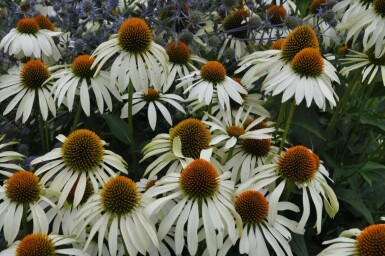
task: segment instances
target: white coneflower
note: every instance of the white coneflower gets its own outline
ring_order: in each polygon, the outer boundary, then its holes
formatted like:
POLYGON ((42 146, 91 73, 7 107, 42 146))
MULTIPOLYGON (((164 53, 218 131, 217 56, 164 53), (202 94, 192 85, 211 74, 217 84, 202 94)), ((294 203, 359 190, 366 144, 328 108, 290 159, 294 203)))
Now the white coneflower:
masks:
POLYGON ((61 246, 69 246, 77 241, 76 239, 64 236, 57 235, 53 234, 48 235, 43 233, 34 233, 26 236, 20 241, 18 241, 13 244, 7 249, 0 252, 0 256, 45 256, 68 255, 81 255, 88 256, 84 253, 79 249, 71 248, 64 248, 61 246))
MULTIPOLYGON (((148 105, 147 115, 149 123, 152 129, 155 130, 157 119, 157 109, 159 110, 167 122, 172 126, 172 120, 171 115, 169 111, 164 104, 168 103, 172 106, 180 111, 185 114, 186 113, 183 107, 179 102, 183 102, 185 100, 177 94, 171 94, 162 93, 154 88, 150 88, 147 90, 139 90, 133 94, 133 105, 132 114, 135 115, 147 105, 148 105)), ((128 118, 128 102, 123 107, 121 113, 121 118, 128 118)), ((127 99, 129 94, 125 94, 122 98, 127 99)))
POLYGON ((208 62, 206 60, 194 54, 191 54, 189 47, 184 43, 180 41, 177 42, 172 42, 168 44, 166 49, 169 57, 169 62, 168 66, 169 72, 167 76, 165 85, 162 88, 163 92, 168 91, 173 83, 179 78, 185 77, 185 76, 189 75, 191 71, 195 71, 199 69, 192 62, 204 63, 208 62))
POLYGON ((54 97, 58 104, 58 108, 62 103, 65 98, 66 100, 66 105, 71 113, 74 103, 75 95, 79 93, 80 103, 85 115, 90 116, 91 103, 89 91, 92 88, 100 114, 104 112, 104 101, 111 112, 113 105, 110 94, 111 94, 121 102, 121 97, 116 87, 110 83, 109 73, 105 71, 101 71, 95 75, 96 68, 91 69, 92 64, 96 60, 88 55, 79 55, 73 62, 71 66, 65 66, 51 67, 55 71, 47 81, 56 80, 53 84, 52 90, 54 97))
POLYGON ((247 91, 238 83, 226 75, 226 69, 220 62, 214 61, 209 61, 198 71, 194 71, 187 76, 180 79, 182 81, 177 86, 177 88, 183 87, 189 83, 193 83, 183 93, 189 93, 188 101, 196 99, 200 102, 204 102, 206 105, 210 105, 215 94, 218 99, 220 107, 227 110, 231 109, 230 103, 230 99, 240 104, 244 103, 241 94, 247 94, 247 91))
MULTIPOLYGON (((363 29, 364 35, 362 41, 365 52, 374 46, 374 54, 376 58, 378 58, 385 53, 384 43, 385 39, 385 4, 383 0, 375 0, 371 1, 366 9, 359 12, 350 13, 349 17, 350 18, 346 20, 342 19, 341 23, 337 28, 337 30, 347 31, 346 43, 352 38, 354 42, 363 29)), ((352 6, 348 8, 353 8, 352 6)))
POLYGON ((35 159, 30 163, 33 165, 49 161, 36 170, 36 175, 42 175, 42 184, 48 183, 52 177, 56 174, 55 178, 49 187, 56 191, 61 191, 60 197, 58 203, 59 208, 63 205, 75 183, 77 182, 73 204, 74 208, 80 203, 86 190, 87 179, 89 178, 96 193, 110 178, 117 176, 117 172, 127 173, 126 164, 122 157, 108 150, 104 149, 106 142, 102 140, 92 131, 85 129, 81 129, 73 132, 67 138, 63 135, 56 136, 58 140, 63 143, 60 148, 56 148, 44 155, 35 159))
POLYGON ((282 179, 277 187, 271 192, 270 201, 273 206, 268 217, 269 222, 272 223, 276 220, 278 208, 274 207, 278 201, 288 182, 293 183, 302 191, 303 213, 298 225, 298 232, 302 232, 310 215, 311 206, 309 201, 312 201, 316 210, 316 227, 318 235, 321 231, 322 211, 324 207, 328 215, 333 218, 339 209, 339 204, 336 196, 333 190, 327 183, 326 179, 329 179, 327 171, 318 157, 307 148, 303 146, 295 146, 283 152, 276 163, 261 166, 253 170, 253 177, 250 179, 263 186, 274 183, 277 179, 282 179), (310 193, 311 200, 308 198, 310 193))
POLYGON ((14 97, 10 102, 4 111, 3 115, 7 114, 19 104, 16 113, 16 121, 22 116, 22 122, 25 123, 30 116, 35 102, 35 96, 37 96, 41 115, 43 120, 47 120, 49 111, 56 117, 56 110, 54 102, 50 92, 52 87, 51 82, 45 83, 45 82, 51 75, 46 65, 42 62, 38 60, 30 60, 20 68, 14 68, 9 70, 7 75, 2 76, 0 82, 0 103, 12 96, 14 97))
POLYGON ((224 32, 225 39, 223 43, 221 48, 218 53, 218 59, 220 59, 226 49, 230 48, 235 50, 235 58, 238 59, 242 57, 246 54, 247 50, 249 44, 252 44, 250 38, 250 34, 248 30, 247 21, 252 15, 252 11, 251 11, 246 8, 240 8, 235 10, 225 17, 221 26, 221 28, 224 32))
POLYGON ((104 64, 116 54, 119 54, 113 62, 110 73, 110 79, 112 84, 117 83, 121 93, 125 90, 131 81, 136 91, 142 89, 147 90, 150 84, 157 88, 164 83, 164 77, 161 72, 168 72, 168 57, 166 52, 163 47, 153 42, 151 30, 144 20, 137 18, 128 18, 120 27, 118 33, 112 36, 112 39, 99 45, 92 55, 95 59, 91 68, 98 66, 95 72, 96 75, 104 64))
POLYGON ((187 158, 197 159, 200 155, 201 151, 210 147, 209 145, 211 138, 209 130, 202 121, 194 118, 189 118, 178 123, 175 127, 171 128, 169 134, 159 134, 148 144, 143 148, 144 156, 141 161, 143 161, 153 156, 160 155, 146 169, 144 175, 149 174, 149 178, 151 179, 164 168, 170 164, 167 173, 178 173, 183 169, 182 165, 185 163, 187 158))
POLYGON ((144 255, 154 244, 157 248, 159 244, 154 225, 144 213, 144 204, 146 204, 146 200, 141 194, 137 186, 130 178, 119 176, 110 179, 104 186, 100 193, 92 196, 85 204, 83 208, 79 211, 76 224, 81 226, 80 230, 84 230, 91 221, 96 219, 96 221, 92 226, 91 230, 84 248, 86 250, 96 233, 99 233, 98 238, 98 244, 99 256, 103 252, 104 237, 108 236, 108 248, 111 255, 116 255, 118 248, 118 238, 120 238, 124 244, 130 255, 135 255, 139 252, 144 255))
POLYGON ((298 8, 295 2, 296 1, 291 0, 287 0, 283 1, 279 0, 267 0, 266 3, 268 5, 277 5, 282 4, 282 5, 288 13, 289 14, 294 14, 297 10, 298 12, 298 8))
MULTIPOLYGON (((225 170, 232 172, 232 181, 239 181, 244 182, 253 176, 252 170, 259 166, 266 164, 270 164, 277 156, 278 148, 273 145, 271 138, 260 139, 248 138, 241 141, 239 144, 235 145, 231 158, 225 163, 225 170)), ((261 130, 264 132, 274 132, 274 128, 271 127, 274 123, 263 121, 263 118, 254 119, 250 118, 245 120, 242 124, 243 129, 253 132, 261 130)), ((264 135, 268 135, 268 133, 264 135)))
POLYGON ((382 80, 385 87, 385 54, 378 58, 374 57, 373 51, 370 50, 364 53, 359 52, 349 49, 351 53, 346 55, 346 58, 342 59, 341 61, 344 66, 340 72, 342 74, 346 76, 351 72, 357 70, 357 69, 361 70, 362 78, 363 83, 368 77, 368 83, 370 84, 376 76, 377 74, 381 74, 382 80))
POLYGON ((30 211, 30 217, 33 222, 33 232, 38 232, 47 233, 49 228, 49 222, 46 214, 44 210, 47 204, 51 207, 56 208, 53 202, 48 199, 46 192, 48 192, 40 181, 38 176, 37 176, 31 172, 25 170, 12 173, 2 171, 2 174, 9 177, 2 188, 0 185, 0 220, 0 230, 3 229, 5 240, 10 244, 14 241, 20 230, 23 213, 28 214, 24 211, 30 211))
MULTIPOLYGON (((269 223, 267 219, 268 214, 272 206, 269 200, 270 195, 267 195, 267 190, 255 185, 253 182, 247 182, 239 185, 238 189, 236 191, 236 198, 234 202, 235 208, 241 217, 243 224, 243 232, 239 242, 239 253, 253 256, 262 255, 270 255, 269 250, 273 249, 276 255, 286 255, 293 256, 289 243, 291 239, 291 234, 289 230, 295 232, 297 228, 298 223, 289 219, 282 215, 277 215, 276 221, 273 223, 269 223)), ((276 207, 282 211, 286 210, 294 212, 298 212, 301 210, 297 206, 289 202, 275 202, 277 203, 276 207)), ((230 248, 232 242, 227 239, 222 247, 219 251, 219 255, 225 255, 230 248)))
POLYGON ((0 49, 4 48, 4 52, 8 52, 9 55, 13 55, 17 58, 27 57, 40 59, 41 57, 52 58, 57 61, 62 57, 52 37, 55 37, 61 34, 63 32, 56 32, 45 29, 41 29, 38 23, 35 19, 31 18, 23 18, 17 23, 16 28, 14 28, 1 40, 0 45, 0 49))
POLYGON ((273 96, 283 92, 282 103, 294 97, 298 106, 305 98, 308 108, 314 100, 320 109, 326 109, 325 97, 331 107, 335 106, 337 97, 331 85, 332 81, 340 82, 335 69, 326 59, 323 59, 319 51, 319 43, 314 31, 309 25, 302 25, 293 30, 283 42, 280 50, 270 50, 262 52, 256 52, 244 58, 239 65, 242 66, 235 72, 240 72, 252 66, 242 78, 242 82, 246 84, 251 84, 263 76, 267 74, 262 85, 262 89, 267 93, 272 92, 273 96))
POLYGON ((150 216, 160 210, 164 204, 175 199, 176 204, 173 208, 169 210, 169 214, 161 221, 158 231, 158 238, 161 240, 169 231, 173 223, 176 222, 175 231, 175 251, 176 255, 181 255, 185 242, 185 235, 187 239, 187 247, 190 254, 196 255, 198 247, 198 231, 202 225, 204 231, 207 249, 210 255, 216 255, 217 251, 223 244, 223 238, 227 233, 233 245, 237 238, 237 231, 240 232, 242 223, 240 217, 232 205, 234 184, 227 180, 230 176, 230 172, 225 172, 221 176, 214 166, 209 162, 211 155, 210 151, 202 151, 201 158, 194 160, 185 167, 181 173, 168 174, 161 179, 144 194, 149 197, 154 197, 167 192, 167 196, 155 200, 146 207, 145 212, 150 216), (187 232, 184 230, 187 225, 187 232))
MULTIPOLYGON (((244 103, 240 104, 231 99, 230 98, 230 103, 232 114, 235 115, 240 108, 246 109, 250 109, 250 113, 255 115, 260 116, 270 117, 270 113, 262 106, 266 103, 266 101, 261 94, 253 92, 251 94, 250 91, 254 87, 253 85, 247 86, 241 83, 241 79, 235 77, 231 78, 245 88, 249 92, 246 94, 241 94, 244 103)), ((215 94, 212 100, 211 114, 217 118, 221 120, 227 111, 223 110, 218 103, 218 99, 215 94)), ((203 108, 207 107, 204 102, 200 102, 196 99, 191 102, 187 107, 191 107, 190 113, 193 113, 203 108)), ((207 119, 206 113, 202 119, 203 120, 207 119)))
POLYGON ((322 244, 330 245, 316 256, 327 256, 331 255, 346 256, 380 256, 384 255, 385 247, 385 224, 375 224, 369 226, 362 230, 356 229, 352 229, 342 232, 339 237, 325 242, 322 244))
POLYGON ((233 117, 231 112, 228 111, 224 113, 223 120, 220 120, 214 117, 215 116, 208 115, 210 121, 202 121, 210 127, 210 131, 213 135, 211 140, 210 145, 215 145, 219 146, 222 145, 225 151, 226 151, 235 146, 237 142, 242 141, 248 139, 259 139, 259 140, 272 138, 271 133, 275 130, 272 128, 252 129, 258 126, 257 125, 265 119, 265 117, 261 117, 255 120, 246 127, 245 130, 244 125, 245 121, 250 118, 249 114, 251 109, 248 111, 244 112, 242 106, 237 112, 235 116, 233 117))

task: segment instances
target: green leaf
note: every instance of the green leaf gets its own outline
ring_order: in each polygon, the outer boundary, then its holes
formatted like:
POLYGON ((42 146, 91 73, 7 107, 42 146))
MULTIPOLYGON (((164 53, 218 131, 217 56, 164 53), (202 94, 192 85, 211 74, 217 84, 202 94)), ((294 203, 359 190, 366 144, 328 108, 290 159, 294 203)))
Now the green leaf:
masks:
POLYGON ((124 143, 128 145, 130 144, 130 140, 128 134, 128 124, 118 116, 113 114, 104 114, 103 117, 106 121, 108 126, 115 137, 124 143))
POLYGON ((385 171, 385 165, 382 164, 377 162, 372 162, 370 161, 368 162, 364 165, 363 166, 361 169, 363 171, 370 171, 381 170, 385 171))
POLYGON ((362 200, 362 199, 359 194, 355 191, 350 189, 336 189, 336 194, 338 198, 352 206, 353 208, 365 218, 368 223, 372 224, 374 223, 373 218, 370 211, 369 210, 362 200))
POLYGON ((303 235, 299 235, 294 233, 292 235, 292 240, 290 241, 290 245, 292 249, 294 255, 299 256, 308 256, 307 249, 304 237, 303 235))
POLYGON ((312 123, 308 122, 305 120, 298 120, 292 123, 295 125, 301 127, 312 133, 324 141, 327 141, 321 133, 319 129, 317 129, 318 127, 313 126, 312 123))
POLYGON ((383 119, 381 120, 374 116, 369 113, 365 113, 361 115, 360 120, 361 123, 364 124, 370 125, 375 127, 385 132, 385 123, 383 119))

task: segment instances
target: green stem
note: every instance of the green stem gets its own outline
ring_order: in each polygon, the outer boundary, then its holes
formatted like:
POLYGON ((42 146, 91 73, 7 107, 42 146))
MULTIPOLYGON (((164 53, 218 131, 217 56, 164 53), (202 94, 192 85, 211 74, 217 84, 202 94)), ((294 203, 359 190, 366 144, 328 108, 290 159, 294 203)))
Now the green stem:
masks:
POLYGON ((226 163, 228 161, 229 161, 233 154, 235 147, 234 145, 229 151, 227 155, 226 163))
MULTIPOLYGON (((356 72, 356 74, 353 78, 352 80, 353 80, 348 86, 346 90, 338 104, 328 125, 325 132, 325 143, 330 140, 329 139, 331 135, 331 134, 334 129, 339 118, 340 114, 346 106, 346 102, 349 98, 353 89, 358 82, 359 82, 360 72, 356 72)), ((326 145, 324 144, 322 148, 321 149, 326 145)))
POLYGON ((287 120, 286 121, 284 133, 281 141, 278 153, 279 156, 281 153, 287 138, 287 137, 290 127, 294 114, 296 106, 296 103, 294 98, 293 101, 291 105, 289 115, 287 120))
POLYGON ((79 103, 77 107, 77 109, 73 123, 71 130, 71 132, 75 131, 77 129, 78 123, 80 119, 82 110, 81 104, 79 103))
POLYGON ((25 236, 29 234, 30 234, 28 226, 27 215, 28 208, 27 207, 28 205, 27 204, 23 204, 22 222, 22 224, 24 235, 25 236))
POLYGON ((50 147, 49 144, 49 134, 48 123, 46 120, 44 123, 45 137, 45 141, 47 152, 48 152, 50 147))
POLYGON ((212 113, 212 100, 208 106, 208 114, 211 115, 212 113))
POLYGON ((128 136, 129 136, 131 152, 133 165, 133 171, 135 176, 137 172, 137 162, 135 150, 136 149, 134 137, 133 118, 132 111, 133 103, 133 85, 131 81, 130 82, 128 86, 128 136))
POLYGON ((279 112, 277 119, 276 125, 275 126, 274 139, 275 140, 279 132, 280 126, 284 116, 286 109, 287 105, 287 101, 283 103, 281 103, 281 104, 279 112))
POLYGON ((339 165, 341 165, 343 163, 344 157, 347 151, 348 145, 350 141, 354 134, 356 134, 357 129, 359 128, 360 120, 362 114, 366 108, 367 105, 366 102, 369 101, 370 97, 371 94, 374 86, 372 85, 368 85, 370 86, 366 93, 367 93, 361 102, 359 102, 363 104, 358 104, 359 111, 358 113, 357 120, 354 125, 352 131, 353 132, 350 132, 342 148, 343 148, 343 151, 341 156, 339 160, 339 165), (367 98, 368 100, 365 99, 367 98))
POLYGON ((295 188, 295 183, 291 181, 287 180, 286 183, 285 189, 282 196, 282 201, 288 201, 290 196, 292 192, 295 188))
POLYGON ((47 152, 45 140, 44 123, 44 121, 40 112, 39 113, 39 125, 40 137, 42 149, 43 153, 46 153, 47 152))

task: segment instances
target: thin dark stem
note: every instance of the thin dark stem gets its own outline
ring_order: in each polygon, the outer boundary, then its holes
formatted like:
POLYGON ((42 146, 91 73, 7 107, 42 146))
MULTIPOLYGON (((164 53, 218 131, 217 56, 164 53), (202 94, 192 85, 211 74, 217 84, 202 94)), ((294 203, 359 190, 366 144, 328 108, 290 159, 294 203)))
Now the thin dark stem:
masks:
POLYGON ((133 96, 133 86, 132 82, 130 82, 128 88, 128 135, 130 140, 130 144, 132 159, 134 176, 137 172, 137 162, 135 150, 136 149, 134 137, 133 118, 132 112, 133 102, 132 104, 133 96))
POLYGON ((293 101, 291 105, 289 115, 286 121, 285 129, 284 132, 280 145, 278 153, 279 156, 281 153, 287 138, 287 137, 290 127, 294 114, 296 106, 296 103, 294 98, 293 101))
POLYGON ((27 215, 28 208, 28 204, 23 204, 22 222, 22 224, 24 235, 25 236, 29 234, 30 234, 28 226, 27 215))
POLYGON ((71 132, 75 131, 77 128, 81 115, 82 108, 80 102, 77 107, 77 109, 73 123, 71 130, 71 132))
POLYGON ((45 140, 44 123, 44 121, 40 112, 39 113, 39 125, 40 137, 42 149, 43 153, 46 153, 47 152, 45 140))
POLYGON ((283 104, 282 102, 280 108, 276 123, 275 127, 275 131, 273 136, 275 140, 279 132, 279 129, 285 113, 287 105, 287 102, 284 102, 283 104))

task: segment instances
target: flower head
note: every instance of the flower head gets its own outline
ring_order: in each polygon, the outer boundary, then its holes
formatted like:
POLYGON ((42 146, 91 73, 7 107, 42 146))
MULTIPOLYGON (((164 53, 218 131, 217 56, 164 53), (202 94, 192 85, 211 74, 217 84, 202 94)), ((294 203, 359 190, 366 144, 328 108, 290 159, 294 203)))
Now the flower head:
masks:
POLYGON ((286 11, 284 7, 279 5, 274 5, 270 7, 269 7, 267 11, 267 14, 268 12, 270 22, 274 25, 278 25, 283 24, 285 20, 287 15, 286 11))
POLYGON ((171 129, 170 134, 170 142, 172 145, 174 138, 179 137, 181 141, 181 149, 184 156, 195 159, 199 158, 200 152, 204 149, 208 149, 211 138, 209 131, 205 125, 200 120, 193 118, 188 119, 184 120, 176 125, 175 127, 171 129))
POLYGON ((354 255, 361 256, 378 256, 383 255, 385 248, 385 224, 374 224, 369 226, 368 226, 362 230, 357 229, 353 229, 342 232, 338 238, 328 241, 326 241, 322 244, 332 244, 322 251, 318 256, 324 256, 334 254, 344 256, 354 255))
POLYGON ((304 24, 294 29, 288 36, 283 43, 281 48, 282 50, 282 56, 285 61, 290 61, 302 50, 306 48, 310 48, 319 49, 319 43, 316 35, 314 30, 308 25, 304 24))
POLYGON ((47 59, 53 58, 56 62, 62 57, 57 47, 54 42, 52 37, 56 37, 62 33, 51 31, 53 27, 52 23, 45 17, 38 16, 34 18, 23 18, 19 20, 15 28, 10 31, 0 42, 0 49, 4 48, 4 52, 9 52, 9 55, 13 55, 19 59, 25 57, 36 58, 38 59, 43 58, 47 59))
MULTIPOLYGON (((133 98, 133 109, 132 114, 135 115, 148 104, 147 114, 149 123, 153 131, 156 127, 157 117, 157 110, 158 108, 162 115, 169 124, 172 125, 172 118, 170 112, 166 106, 170 105, 177 109, 183 113, 185 113, 185 110, 179 102, 183 102, 185 100, 177 94, 167 94, 157 90, 154 88, 148 88, 148 90, 141 90, 134 93, 133 98)), ((123 106, 121 114, 121 118, 128 118, 128 102, 123 106)), ((129 94, 125 94, 122 98, 127 99, 129 94)))
POLYGON ((20 241, 13 243, 9 248, 4 250, 0 252, 0 256, 43 256, 54 256, 59 254, 72 255, 85 255, 80 249, 69 248, 67 247, 77 241, 72 238, 67 237, 58 235, 48 235, 44 233, 33 233, 26 236, 20 241), (64 245, 67 246, 66 248, 61 247, 64 245))
POLYGON ((113 62, 110 74, 110 82, 113 84, 117 83, 120 92, 123 92, 131 82, 136 91, 148 89, 150 84, 159 89, 165 80, 165 74, 168 74, 168 56, 165 50, 160 46, 153 42, 152 31, 145 21, 141 19, 132 17, 126 20, 120 27, 117 34, 113 36, 110 40, 101 44, 94 52, 92 56, 96 58, 92 66, 93 69, 97 64, 96 74, 109 59, 117 53, 118 55, 113 62))
POLYGON ((135 53, 141 53, 146 51, 149 47, 152 41, 152 34, 151 30, 144 20, 137 18, 130 18, 125 21, 120 27, 118 33, 118 40, 120 45, 125 51, 135 53))
POLYGON ((226 179, 230 178, 230 173, 219 174, 216 168, 209 160, 212 154, 207 151, 202 151, 201 158, 192 161, 182 170, 180 174, 170 174, 165 176, 161 179, 144 194, 149 197, 155 197, 163 192, 169 194, 162 199, 156 199, 147 206, 145 211, 148 215, 152 215, 160 210, 166 203, 173 202, 173 207, 169 210, 169 214, 161 220, 159 227, 158 235, 159 239, 163 239, 175 221, 175 252, 177 255, 181 254, 185 243, 185 227, 187 224, 187 247, 190 254, 195 255, 198 248, 198 231, 202 225, 205 233, 207 247, 209 255, 216 255, 217 251, 222 243, 223 238, 227 233, 232 244, 234 244, 237 236, 236 227, 240 230, 240 217, 231 204, 232 199, 231 188, 234 184, 226 179))
POLYGON ((34 19, 37 23, 40 29, 46 29, 52 31, 56 30, 55 29, 55 28, 51 21, 45 16, 41 14, 34 16, 34 19))
POLYGON ((50 78, 51 74, 46 65, 39 60, 30 60, 19 69, 19 68, 10 69, 8 75, 4 75, 0 81, 0 84, 4 84, 0 90, 1 94, 0 99, 0 103, 14 94, 14 100, 9 103, 3 114, 6 115, 19 104, 16 114, 16 121, 23 115, 22 122, 25 123, 31 114, 35 100, 35 94, 39 99, 39 105, 43 120, 47 120, 49 110, 55 117, 56 113, 56 110, 53 99, 50 93, 52 87, 51 83, 46 80, 50 78))
POLYGON ((61 147, 53 149, 52 151, 41 157, 35 159, 30 163, 33 165, 50 160, 36 171, 37 175, 44 174, 42 177, 43 184, 47 183, 50 177, 56 173, 59 173, 56 179, 50 184, 50 188, 57 191, 62 191, 58 203, 59 208, 64 204, 75 184, 77 184, 73 201, 73 207, 77 207, 81 202, 86 191, 86 185, 88 178, 92 181, 94 192, 99 192, 99 186, 103 186, 107 182, 109 178, 117 176, 117 174, 111 167, 115 168, 120 172, 127 173, 125 161, 118 155, 104 148, 106 143, 102 140, 92 131, 85 129, 81 129, 73 132, 67 137, 60 135, 56 138, 63 143, 61 147))
MULTIPOLYGON (((29 211, 30 218, 33 222, 33 232, 41 232, 45 233, 48 232, 49 221, 46 212, 43 210, 49 210, 54 204, 46 196, 51 196, 51 193, 47 191, 37 176, 33 173, 24 170, 13 173, 2 171, 2 174, 7 176, 8 178, 5 182, 3 187, 0 186, 0 219, 9 219, 0 226, 0 230, 3 229, 5 238, 9 245, 14 241, 19 231, 22 219, 22 214, 29 214, 23 211, 29 211), (46 206, 48 202, 49 207, 46 206)), ((54 212, 52 216, 56 216, 54 212)))
POLYGON ((296 230, 302 233, 310 214, 310 206, 309 191, 311 199, 315 206, 317 217, 316 223, 317 233, 321 232, 322 210, 324 208, 328 215, 333 218, 340 208, 335 194, 331 188, 327 183, 326 178, 328 179, 328 173, 317 155, 316 155, 307 148, 303 146, 296 146, 286 150, 281 154, 276 163, 260 166, 254 169, 248 182, 255 182, 257 187, 266 186, 266 183, 272 183, 279 179, 283 179, 271 194, 271 198, 272 208, 268 216, 269 223, 275 223, 277 210, 276 203, 281 195, 287 183, 294 183, 298 188, 302 190, 303 198, 303 214, 296 230))
POLYGON ((79 95, 81 107, 86 115, 89 116, 91 112, 91 100, 92 96, 89 91, 92 90, 96 100, 96 104, 100 113, 104 113, 104 102, 111 112, 113 104, 111 94, 121 102, 121 96, 114 84, 111 84, 109 77, 109 73, 105 71, 100 71, 96 74, 97 65, 94 67, 95 59, 89 55, 81 55, 76 57, 70 66, 63 66, 63 65, 52 67, 55 71, 50 78, 49 81, 54 80, 53 89, 54 98, 59 106, 66 100, 66 105, 70 111, 72 111, 74 104, 76 92, 79 88, 79 95))
POLYGON ((118 176, 110 179, 103 187, 99 194, 95 194, 88 200, 84 206, 78 213, 78 220, 76 225, 81 232, 86 228, 91 221, 96 221, 92 227, 86 243, 83 249, 87 250, 95 234, 99 232, 98 241, 97 239, 99 255, 103 252, 104 238, 106 232, 108 229, 108 248, 111 255, 116 255, 118 248, 118 239, 121 239, 124 245, 127 249, 130 255, 145 254, 152 247, 158 247, 159 243, 155 231, 154 225, 143 212, 143 207, 146 200, 143 199, 138 187, 131 179, 122 176, 118 176), (135 229, 135 233, 131 232, 135 229), (139 241, 137 237, 140 237, 139 241))
POLYGON ((201 67, 200 71, 195 71, 187 76, 180 79, 181 81, 177 86, 177 88, 183 87, 188 84, 195 82, 191 85, 183 92, 185 93, 189 92, 188 100, 197 100, 208 105, 211 103, 215 95, 218 99, 221 108, 229 110, 231 108, 230 103, 230 99, 231 99, 241 105, 244 101, 241 94, 247 94, 247 91, 238 83, 226 75, 226 70, 222 63, 215 61, 209 61, 201 67))

